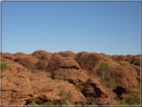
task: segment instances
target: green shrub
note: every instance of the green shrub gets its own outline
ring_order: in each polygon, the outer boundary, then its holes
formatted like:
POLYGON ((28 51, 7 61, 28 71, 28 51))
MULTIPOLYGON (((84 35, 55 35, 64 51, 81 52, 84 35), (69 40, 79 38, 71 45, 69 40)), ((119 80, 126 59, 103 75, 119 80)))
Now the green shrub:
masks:
POLYGON ((140 89, 140 84, 139 85, 138 83, 137 88, 140 89))
POLYGON ((6 63, 2 63, 0 64, 0 68, 3 72, 3 70, 8 69, 8 67, 6 63))
POLYGON ((33 81, 34 80, 32 76, 30 76, 29 79, 31 81, 33 81))
POLYGON ((18 72, 20 72, 20 68, 18 68, 18 72))
POLYGON ((58 100, 54 99, 51 101, 50 101, 40 104, 41 105, 60 105, 60 102, 58 100))
POLYGON ((37 106, 38 104, 35 101, 33 101, 30 103, 30 107, 41 107, 41 106, 37 106), (33 106, 32 106, 33 105, 33 106), (36 106, 35 106, 36 105, 36 106))
POLYGON ((121 105, 140 105, 140 98, 134 93, 130 93, 128 98, 125 100, 121 100, 121 103, 120 101, 121 105))
POLYGON ((36 69, 36 65, 27 65, 27 69, 32 73, 36 73, 37 72, 36 69))
POLYGON ((48 74, 47 73, 47 77, 51 78, 50 77, 52 76, 48 74))
POLYGON ((71 72, 69 72, 69 73, 71 77, 71 72))
POLYGON ((71 101, 72 100, 67 100, 73 105, 74 105, 76 104, 71 101))
POLYGON ((126 100, 121 100, 120 103, 122 105, 129 105, 124 101, 126 100))
POLYGON ((60 103, 61 101, 61 105, 66 105, 66 100, 70 99, 69 98, 65 91, 63 90, 61 90, 59 94, 59 95, 61 98, 60 103))
POLYGON ((134 61, 133 63, 135 66, 136 62, 136 61, 134 61))
POLYGON ((66 99, 65 104, 65 105, 69 105, 66 99))
POLYGON ((32 105, 39 105, 34 101, 33 101, 29 104, 32 105))
POLYGON ((68 77, 65 75, 64 78, 65 79, 68 77))
POLYGON ((59 77, 59 74, 57 74, 53 77, 56 79, 60 78, 59 77))
POLYGON ((66 99, 73 105, 75 105, 69 98, 67 94, 66 96, 66 99))
POLYGON ((106 105, 110 105, 109 101, 108 103, 107 101, 106 105))
POLYGON ((128 98, 126 99, 126 103, 128 103, 128 105, 139 105, 140 103, 140 98, 134 93, 130 93, 128 98))
POLYGON ((130 61, 125 61, 128 62, 130 64, 131 64, 130 61))
POLYGON ((100 79, 97 79, 98 82, 100 82, 100 79))
POLYGON ((96 103, 96 101, 94 97, 91 97, 87 98, 87 104, 85 105, 95 105, 96 103))
POLYGON ((42 105, 51 105, 49 101, 47 102, 40 104, 42 105))
POLYGON ((59 94, 59 95, 61 98, 61 100, 60 101, 55 99, 54 99, 51 101, 46 102, 39 105, 68 105, 68 104, 67 100, 73 104, 71 100, 69 100, 69 98, 65 91, 63 90, 61 90, 59 94))
POLYGON ((126 63, 127 61, 130 65, 131 64, 135 65, 137 61, 132 60, 130 61, 127 60, 126 63))
POLYGON ((114 99, 118 101, 120 101, 119 97, 117 95, 114 99))
POLYGON ((50 105, 60 105, 60 102, 58 100, 54 99, 50 102, 50 105))

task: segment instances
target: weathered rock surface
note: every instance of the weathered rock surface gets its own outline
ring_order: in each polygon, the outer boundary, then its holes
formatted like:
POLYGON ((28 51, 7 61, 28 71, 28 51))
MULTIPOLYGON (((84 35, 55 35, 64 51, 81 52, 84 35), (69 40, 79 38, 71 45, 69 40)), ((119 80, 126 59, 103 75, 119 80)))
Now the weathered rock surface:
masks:
POLYGON ((4 62, 8 65, 8 69, 3 70, 1 75, 2 79, 2 105, 26 105, 30 104, 33 100, 37 103, 40 104, 54 99, 61 100, 61 96, 59 94, 61 90, 65 91, 71 101, 76 104, 86 102, 88 97, 95 97, 98 105, 104 105, 108 102, 113 105, 118 105, 121 103, 112 99, 108 88, 102 86, 102 83, 97 80, 101 80, 97 73, 97 70, 101 64, 104 62, 111 66, 110 72, 110 76, 114 78, 117 84, 117 88, 113 90, 112 94, 115 98, 117 96, 122 99, 126 99, 129 93, 133 92, 139 94, 141 89, 137 88, 140 82, 140 55, 125 55, 127 56, 121 55, 115 55, 111 56, 101 53, 100 54, 96 53, 81 52, 76 54, 70 51, 55 53, 50 53, 43 50, 38 50, 28 55, 24 53, 20 52, 15 54, 7 53, 1 53, 2 57, 2 62, 4 62), (37 73, 31 73, 27 66, 28 65, 37 65, 37 73))
POLYGON ((38 61, 38 59, 30 56, 25 56, 21 57, 18 57, 13 60, 16 62, 18 62, 25 67, 26 67, 30 65, 36 65, 38 61))
POLYGON ((61 55, 63 57, 69 57, 74 58, 75 57, 75 53, 71 51, 67 51, 63 52, 62 51, 57 54, 61 55))
POLYGON ((47 52, 43 50, 38 50, 34 52, 30 55, 38 59, 37 65, 36 63, 38 69, 40 69, 45 70, 47 65, 48 65, 48 63, 52 55, 52 53, 47 52))
POLYGON ((3 55, 3 58, 8 59, 9 59, 13 60, 14 58, 13 54, 9 53, 3 53, 2 57, 3 55))
POLYGON ((46 68, 47 73, 48 72, 51 72, 60 68, 67 68, 68 69, 73 68, 77 70, 80 68, 79 64, 73 59, 70 57, 63 57, 61 56, 57 53, 53 53, 51 58, 46 68))
POLYGON ((105 54, 91 53, 83 52, 79 52, 81 53, 77 53, 75 57, 76 62, 77 61, 81 68, 87 70, 87 74, 90 76, 95 77, 97 77, 97 70, 99 66, 100 66, 102 62, 106 62, 110 60, 111 60, 110 56, 109 56, 105 54))

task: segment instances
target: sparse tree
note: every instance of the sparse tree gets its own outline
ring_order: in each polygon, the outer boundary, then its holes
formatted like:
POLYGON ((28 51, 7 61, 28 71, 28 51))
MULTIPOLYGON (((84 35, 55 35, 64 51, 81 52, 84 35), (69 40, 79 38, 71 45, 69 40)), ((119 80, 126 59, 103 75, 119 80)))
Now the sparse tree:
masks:
POLYGON ((99 69, 97 70, 99 77, 100 75, 103 81, 103 87, 105 84, 104 85, 105 78, 109 76, 109 72, 108 71, 112 68, 106 63, 102 63, 100 67, 99 65, 99 69))
POLYGON ((113 94, 112 96, 113 89, 116 89, 117 87, 117 85, 114 78, 110 77, 107 78, 109 79, 105 81, 106 85, 109 89, 111 96, 112 99, 114 99, 113 94))
POLYGON ((117 85, 114 78, 110 77, 110 72, 108 71, 112 68, 106 63, 102 63, 98 70, 98 73, 101 77, 103 81, 103 86, 107 86, 109 89, 111 96, 112 99, 114 99, 112 93, 114 91, 111 91, 117 87, 117 85))
POLYGON ((64 90, 61 90, 59 94, 59 95, 61 98, 60 102, 61 100, 61 105, 67 105, 66 99, 67 101, 68 97, 68 96, 64 90))
POLYGON ((88 98, 87 99, 87 105, 95 105, 96 103, 96 101, 94 97, 90 97, 88 98))

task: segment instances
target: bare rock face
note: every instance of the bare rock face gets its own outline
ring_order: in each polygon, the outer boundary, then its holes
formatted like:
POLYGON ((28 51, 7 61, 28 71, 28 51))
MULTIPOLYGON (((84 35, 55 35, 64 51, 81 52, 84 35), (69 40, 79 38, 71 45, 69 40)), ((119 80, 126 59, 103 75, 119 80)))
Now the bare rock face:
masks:
POLYGON ((134 64, 142 67, 142 65, 140 65, 140 60, 141 62, 142 58, 140 55, 136 55, 136 57, 135 55, 133 61, 136 63, 134 64))
POLYGON ((12 56, 14 56, 14 60, 16 58, 27 56, 28 55, 22 52, 17 52, 19 53, 16 53, 12 56))
POLYGON ((123 55, 112 55, 114 56, 110 56, 112 57, 113 61, 117 61, 117 62, 121 61, 125 61, 125 56, 123 55))
POLYGON ((25 67, 29 66, 30 65, 35 65, 38 61, 38 59, 33 57, 21 52, 17 52, 19 53, 16 53, 12 56, 14 56, 14 61, 17 62, 18 62, 25 67))
MULTIPOLYGON (((121 103, 111 98, 111 94, 110 96, 109 88, 103 87, 100 81, 97 80, 102 78, 96 73, 101 63, 107 63, 112 68, 108 71, 110 72, 110 76, 114 78, 118 87, 112 91, 113 98, 117 96, 121 99, 126 99, 129 93, 133 92, 139 94, 141 89, 137 88, 140 82, 140 55, 134 55, 136 56, 129 55, 123 56, 125 55, 116 55, 110 56, 102 53, 98 54, 99 53, 93 53, 81 52, 76 54, 70 51, 55 53, 50 53, 43 50, 38 50, 28 55, 24 53, 19 52, 15 54, 6 53, 2 53, 2 62, 6 63, 9 69, 4 69, 1 76, 2 80, 2 105, 26 105, 30 104, 34 100, 38 104, 44 103, 48 101, 52 101, 53 99, 62 100, 62 98, 59 93, 64 90, 71 101, 76 104, 82 103, 82 102, 86 103, 88 97, 95 97, 96 101, 98 105, 104 105, 109 102, 109 104, 115 105, 119 105, 121 103), (37 73, 32 73, 25 67, 28 65, 37 65, 37 73)), ((69 102, 70 106, 72 104, 69 102)))
POLYGON ((69 57, 74 58, 75 57, 75 53, 71 51, 67 51, 63 52, 62 51, 57 54, 61 55, 63 57, 69 57))
POLYGON ((7 69, 3 71, 2 72, 2 104, 5 105, 23 105, 25 104, 27 99, 28 99, 31 94, 32 96, 32 88, 30 82, 31 81, 27 78, 26 74, 27 76, 27 69, 21 65, 17 62, 13 62, 12 60, 6 59, 2 59, 2 62, 4 62, 8 65, 8 69, 7 69))
MULTIPOLYGON (((56 79, 60 80, 64 80, 67 81, 75 86, 76 90, 80 92, 86 97, 94 97, 104 99, 109 98, 110 98, 110 96, 104 88, 96 79, 92 78, 91 78, 88 76, 83 72, 85 70, 80 70, 64 68, 61 68, 58 70, 53 71, 52 76, 52 77, 55 81, 56 79)), ((109 99, 105 100, 107 101, 109 99)))
POLYGON ((6 59, 10 59, 13 60, 14 58, 13 54, 9 53, 5 53, 1 56, 6 59))
POLYGON ((70 68, 68 69, 73 68, 77 70, 80 68, 79 64, 73 59, 69 57, 63 57, 58 54, 59 53, 56 53, 52 54, 52 56, 46 68, 46 69, 47 72, 51 72, 60 68, 70 68))
POLYGON ((110 100, 109 103, 111 105, 120 105, 120 102, 116 100, 110 100))
POLYGON ((127 99, 129 96, 129 94, 123 94, 119 97, 122 99, 127 99))
POLYGON ((132 66, 134 70, 135 68, 136 74, 137 75, 135 75, 138 82, 139 84, 140 82, 140 68, 141 67, 137 66, 131 64, 131 68, 132 66))
POLYGON ((47 52, 43 50, 38 50, 34 52, 30 55, 38 59, 39 60, 37 64, 37 68, 40 69, 45 70, 47 65, 48 65, 48 63, 52 55, 52 53, 47 52))
POLYGON ((99 97, 104 98, 104 99, 109 97, 109 96, 105 90, 101 85, 96 79, 94 82, 94 78, 90 83, 88 82, 89 76, 87 76, 84 72, 84 70, 82 70, 76 61, 69 57, 63 58, 65 57, 61 57, 58 53, 54 53, 51 58, 47 67, 47 72, 51 72, 52 74, 52 79, 60 79, 68 81, 70 83, 74 84, 76 89, 77 90, 81 92, 86 97, 91 96, 89 97, 94 97, 94 96, 99 98, 99 97), (97 96, 96 94, 97 92, 97 96), (103 97, 102 96, 103 94, 103 97))
POLYGON ((112 59, 107 55, 105 54, 90 53, 84 52, 79 52, 81 53, 77 53, 75 57, 75 59, 78 63, 80 65, 81 69, 83 69, 87 70, 87 74, 90 76, 95 77, 97 77, 98 73, 97 75, 97 70, 99 66, 100 66, 102 62, 106 62, 112 59))
POLYGON ((86 82, 83 89, 83 92, 86 97, 94 97, 104 99, 110 98, 110 96, 104 88, 105 87, 101 87, 103 86, 96 80, 92 78, 93 79, 89 78, 86 82))
POLYGON ((2 104, 5 105, 21 105, 26 103, 25 99, 26 101, 30 96, 32 94, 31 85, 28 79, 17 78, 13 80, 13 83, 10 82, 9 78, 6 79, 3 79, 2 82, 2 95, 3 93, 2 97, 3 101, 2 99, 2 104), (6 93, 8 94, 3 94, 6 93), (8 81, 6 80, 8 79, 8 81))
POLYGON ((60 100, 61 98, 62 97, 58 94, 63 90, 67 93, 65 94, 68 95, 71 101, 75 103, 80 103, 82 99, 85 101, 86 101, 86 99, 83 95, 83 94, 77 91, 73 85, 66 81, 61 80, 57 80, 57 79, 53 81, 52 79, 47 79, 49 78, 45 79, 44 77, 44 80, 40 81, 35 80, 35 81, 32 82, 32 86, 34 87, 34 95, 31 97, 32 98, 27 101, 31 101, 29 100, 34 101, 32 100, 36 99, 38 104, 39 102, 42 103, 45 101, 49 101, 50 99, 50 101, 54 99, 60 100))
POLYGON ((142 59, 139 58, 142 56, 140 55, 134 55, 136 56, 132 55, 126 55, 126 56, 125 60, 130 62, 131 63, 135 63, 135 65, 140 66, 140 61, 141 59, 142 61, 142 59))
POLYGON ((40 104, 44 102, 50 101, 54 99, 60 100, 61 98, 61 96, 59 96, 60 91, 63 90, 64 90, 69 97, 71 101, 75 103, 79 103, 83 100, 84 101, 86 101, 86 99, 82 93, 76 90, 76 89, 73 84, 70 84, 69 82, 61 80, 53 80, 47 76, 46 72, 39 72, 35 74, 33 74, 29 72, 27 72, 28 70, 22 65, 18 63, 20 62, 13 62, 12 60, 3 58, 2 61, 6 63, 8 65, 8 69, 4 70, 2 73, 2 95, 3 93, 2 100, 2 104, 5 105, 26 105, 30 103, 34 100, 36 101, 36 103, 40 104))
MULTIPOLYGON (((11 60, 3 58, 2 57, 2 62, 6 63, 8 67, 9 72, 13 74, 14 75, 16 75, 18 72, 23 71, 27 71, 27 69, 22 65, 18 63, 20 62, 15 62, 11 60)), ((3 72, 2 71, 2 76, 6 76, 8 72, 3 72)), ((7 71, 7 69, 5 70, 7 71)))
POLYGON ((112 78, 113 77, 116 81, 117 85, 117 89, 114 90, 115 93, 119 96, 123 94, 124 93, 128 93, 132 92, 139 93, 139 89, 137 89, 138 84, 139 84, 138 80, 139 80, 140 67, 137 68, 137 65, 131 64, 127 62, 125 56, 121 55, 115 55, 110 57, 110 56, 104 54, 90 53, 85 52, 81 52, 77 54, 76 55, 75 60, 78 62, 81 67, 81 69, 83 69, 87 70, 88 73, 87 74, 92 77, 97 77, 97 70, 101 64, 102 63, 108 63, 109 66, 111 66, 110 73, 112 78))
POLYGON ((120 92, 119 87, 121 90, 121 91, 124 90, 126 90, 122 92, 126 93, 129 93, 134 91, 137 92, 138 92, 137 88, 138 84, 138 82, 136 78, 137 74, 137 71, 130 66, 131 65, 126 62, 122 61, 121 64, 121 65, 112 66, 111 71, 110 69, 111 75, 114 79, 115 77, 115 79, 117 83, 118 90, 119 90, 118 92, 118 93, 124 94, 120 92))
POLYGON ((16 62, 18 62, 22 65, 26 67, 30 65, 36 65, 38 61, 38 59, 30 56, 25 56, 21 57, 18 57, 13 60, 16 62))

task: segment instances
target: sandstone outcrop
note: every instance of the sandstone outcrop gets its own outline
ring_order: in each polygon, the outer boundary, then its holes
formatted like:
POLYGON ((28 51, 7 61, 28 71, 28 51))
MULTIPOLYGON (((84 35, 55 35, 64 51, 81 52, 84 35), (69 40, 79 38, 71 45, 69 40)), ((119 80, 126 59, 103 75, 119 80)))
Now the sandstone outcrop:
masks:
POLYGON ((26 56, 22 57, 19 57, 14 59, 15 62, 18 62, 25 67, 29 66, 30 65, 36 65, 38 61, 38 59, 30 56, 26 56))
POLYGON ((99 66, 100 66, 102 62, 106 62, 112 59, 107 55, 105 54, 92 53, 82 52, 79 53, 77 53, 75 57, 76 62, 77 61, 81 68, 87 70, 87 74, 90 76, 95 77, 97 77, 97 70, 99 66))
POLYGON ((9 59, 13 60, 14 58, 13 54, 9 53, 4 53, 2 56, 4 57, 2 58, 9 59))
POLYGON ((73 59, 70 57, 63 57, 61 56, 57 53, 53 53, 51 58, 46 68, 47 73, 48 72, 51 72, 60 68, 70 69, 71 68, 78 70, 80 67, 78 63, 73 59))
POLYGON ((47 52, 43 50, 38 50, 34 52, 30 55, 38 59, 37 65, 36 63, 38 69, 46 70, 46 66, 47 66, 50 59, 52 55, 52 53, 47 52))
POLYGON ((95 97, 97 105, 104 105, 108 103, 114 105, 118 105, 121 103, 115 99, 111 99, 111 94, 110 96, 109 88, 102 86, 101 78, 98 74, 97 71, 99 67, 102 63, 108 63, 108 65, 112 67, 109 71, 111 76, 115 79, 117 86, 115 90, 114 88, 112 93, 113 97, 118 97, 122 100, 128 98, 129 93, 135 92, 133 93, 139 94, 140 90, 138 86, 140 82, 140 55, 114 55, 110 56, 102 53, 96 53, 80 52, 76 54, 70 51, 61 52, 57 53, 53 53, 47 52, 43 50, 38 50, 30 54, 27 54, 20 52, 14 54, 8 53, 1 53, 2 63, 6 63, 9 69, 4 69, 1 76, 2 80, 2 105, 27 105, 34 101, 38 104, 44 103, 48 101, 52 101, 54 99, 61 100, 60 92, 63 90, 67 93, 66 94, 72 102, 68 101, 71 106, 73 102, 75 104, 80 104, 87 103, 87 99, 90 97, 95 97), (38 72, 33 73, 28 69, 27 65, 36 65, 36 71, 38 72))
POLYGON ((75 57, 75 53, 71 51, 67 51, 63 52, 62 51, 57 54, 61 55, 63 57, 69 57, 74 58, 75 57))

